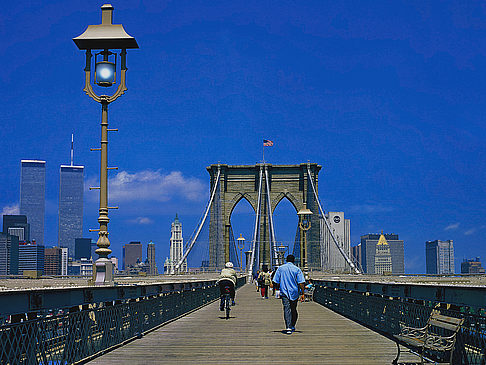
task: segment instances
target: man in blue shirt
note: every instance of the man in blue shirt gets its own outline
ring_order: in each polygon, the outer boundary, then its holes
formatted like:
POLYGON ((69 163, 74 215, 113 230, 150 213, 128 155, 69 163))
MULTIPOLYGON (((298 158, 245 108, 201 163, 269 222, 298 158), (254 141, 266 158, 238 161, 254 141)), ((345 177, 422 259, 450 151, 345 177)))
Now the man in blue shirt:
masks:
POLYGON ((298 317, 297 308, 298 300, 304 301, 304 286, 305 280, 301 269, 294 265, 295 257, 292 255, 288 255, 286 259, 287 263, 278 268, 273 279, 274 285, 276 288, 280 290, 280 295, 282 299, 284 314, 284 318, 286 326, 286 333, 291 334, 295 329, 295 325, 298 317))

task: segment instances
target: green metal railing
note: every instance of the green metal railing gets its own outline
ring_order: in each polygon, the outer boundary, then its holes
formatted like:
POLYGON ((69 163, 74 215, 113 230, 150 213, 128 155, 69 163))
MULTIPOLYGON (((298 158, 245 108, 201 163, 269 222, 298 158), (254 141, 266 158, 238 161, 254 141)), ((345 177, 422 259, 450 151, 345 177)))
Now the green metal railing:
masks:
MULTIPOLYGON (((453 356, 453 364, 485 364, 486 358, 486 288, 476 287, 441 286, 413 284, 395 284, 315 280, 316 286, 313 300, 328 308, 368 327, 392 339, 394 334, 400 333, 400 324, 412 327, 424 327, 433 309, 438 309, 443 315, 466 319, 457 336, 456 345, 453 356)), ((445 361, 443 354, 430 352, 428 356, 438 361, 445 361)))
MULTIPOLYGON (((10 365, 51 364, 60 365, 80 363, 136 338, 151 330, 180 316, 207 304, 220 297, 216 281, 200 281, 171 284, 124 286, 95 288, 91 287, 67 289, 23 291, 18 292, 0 293, 0 313, 6 323, 0 327, 0 364, 10 365)), ((246 283, 246 277, 238 278, 237 288, 246 283)))

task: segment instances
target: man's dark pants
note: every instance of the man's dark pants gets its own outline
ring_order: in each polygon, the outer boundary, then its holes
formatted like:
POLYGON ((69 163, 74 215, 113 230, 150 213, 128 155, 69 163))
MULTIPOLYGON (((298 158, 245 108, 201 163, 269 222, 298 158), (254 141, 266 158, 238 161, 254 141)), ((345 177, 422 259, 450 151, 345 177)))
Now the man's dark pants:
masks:
POLYGON ((290 300, 285 294, 281 294, 282 301, 284 313, 284 321, 285 319, 286 328, 294 328, 298 317, 297 308, 298 299, 294 300, 290 300))

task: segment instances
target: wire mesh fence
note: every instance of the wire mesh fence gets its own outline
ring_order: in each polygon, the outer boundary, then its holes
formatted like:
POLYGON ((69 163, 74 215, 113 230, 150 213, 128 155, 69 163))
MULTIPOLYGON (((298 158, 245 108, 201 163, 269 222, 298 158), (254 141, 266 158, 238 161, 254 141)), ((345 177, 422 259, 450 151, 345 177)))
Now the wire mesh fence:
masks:
MULTIPOLYGON (((316 287, 313 300, 332 310, 366 326, 392 339, 394 335, 399 333, 401 325, 418 328, 424 327, 432 311, 437 308, 444 315, 457 318, 464 318, 465 320, 457 336, 456 344, 453 356, 453 364, 461 364, 474 365, 485 364, 486 358, 486 318, 484 310, 481 308, 436 300, 425 300, 421 298, 413 298, 409 296, 390 296, 386 283, 381 285, 381 292, 372 289, 368 286, 369 291, 353 290, 350 285, 343 287, 338 283, 333 283, 321 281, 316 281, 316 287)), ((436 361, 446 361, 445 354, 437 352, 428 352, 428 356, 436 361)), ((459 289, 456 298, 464 299, 459 289)), ((431 298, 435 296, 435 292, 431 291, 431 298)), ((448 289, 452 291, 455 289, 450 287, 448 289)), ((485 295, 478 292, 477 295, 485 295)))
MULTIPOLYGON (((16 323, 11 323, 0 326, 0 364, 9 365, 25 364, 60 365, 73 364, 100 355, 109 349, 141 336, 148 331, 219 298, 219 288, 213 280, 200 285, 192 285, 188 283, 172 291, 122 301, 116 299, 109 301, 87 304, 71 307, 64 310, 59 308, 44 315, 35 314, 36 318, 16 323)), ((238 280, 238 286, 242 286, 247 279, 243 277, 238 280)), ((34 317, 31 312, 28 317, 34 317)))

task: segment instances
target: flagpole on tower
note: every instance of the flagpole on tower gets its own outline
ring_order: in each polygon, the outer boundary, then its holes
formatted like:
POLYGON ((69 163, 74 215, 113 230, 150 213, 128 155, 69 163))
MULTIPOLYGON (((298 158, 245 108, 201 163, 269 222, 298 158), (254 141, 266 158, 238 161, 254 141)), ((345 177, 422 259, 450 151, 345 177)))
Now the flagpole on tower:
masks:
POLYGON ((263 143, 262 148, 263 160, 263 164, 265 164, 264 149, 265 151, 265 143, 263 143))
POLYGON ((269 147, 273 146, 273 141, 269 140, 263 139, 263 148, 262 152, 263 156, 263 164, 265 164, 264 151, 266 146, 270 146, 269 147))

